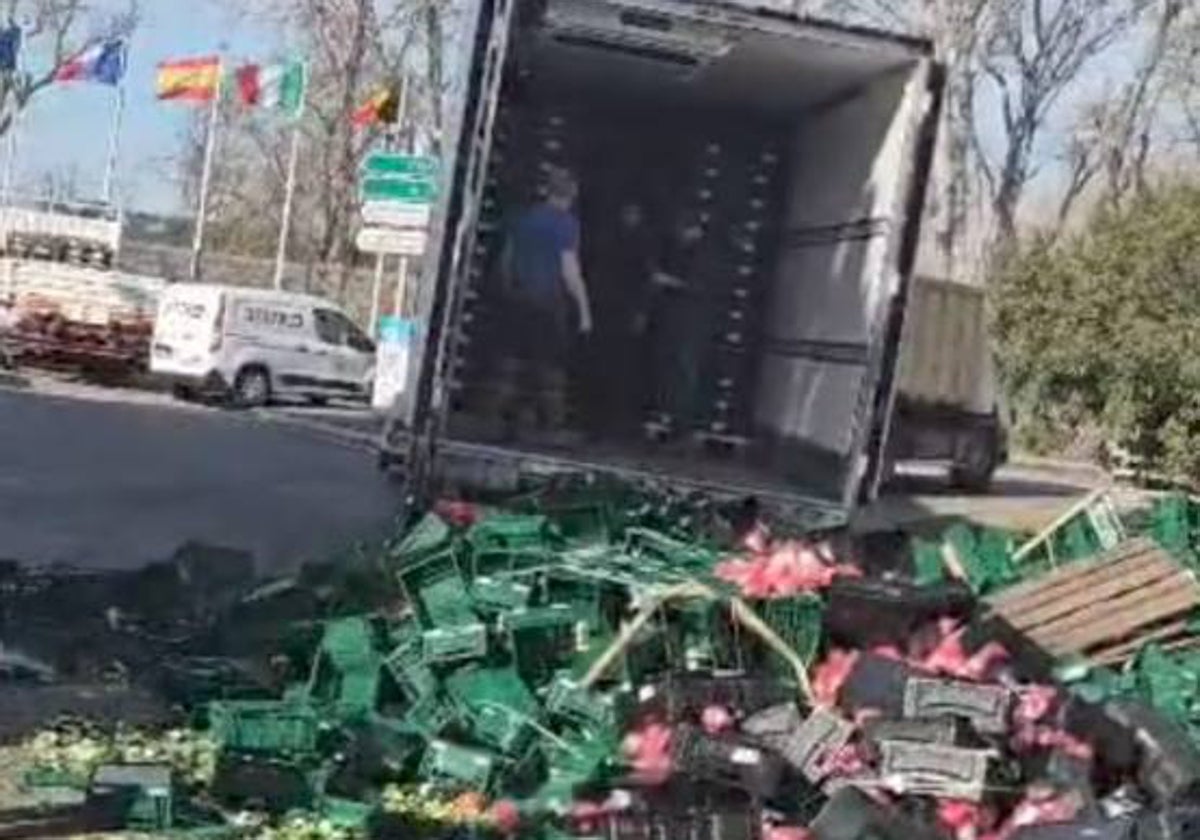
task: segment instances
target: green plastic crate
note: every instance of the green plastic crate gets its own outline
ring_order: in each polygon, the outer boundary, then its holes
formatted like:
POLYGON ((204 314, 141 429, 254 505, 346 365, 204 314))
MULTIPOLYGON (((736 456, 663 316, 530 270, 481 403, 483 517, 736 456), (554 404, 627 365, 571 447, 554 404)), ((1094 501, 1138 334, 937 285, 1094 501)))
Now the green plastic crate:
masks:
POLYGON ((533 685, 541 685, 571 660, 590 637, 589 625, 583 610, 571 604, 555 604, 547 606, 510 611, 501 617, 501 630, 507 636, 509 647, 521 675, 533 685))
POLYGON ((574 673, 568 669, 557 673, 549 684, 546 700, 546 711, 577 726, 588 728, 616 729, 629 707, 629 694, 620 688, 601 691, 584 689, 574 673))
POLYGON ((442 664, 480 658, 488 653, 488 636, 486 626, 481 623, 474 623, 469 625, 451 628, 438 628, 426 631, 422 637, 422 655, 424 662, 442 664))
POLYGON ((320 729, 319 716, 310 704, 279 701, 218 701, 209 704, 209 722, 213 736, 224 749, 236 752, 300 756, 311 755, 316 751, 320 729))
POLYGON ((694 543, 677 540, 660 532, 644 528, 630 528, 626 533, 625 552, 646 562, 653 563, 665 570, 683 573, 698 573, 707 575, 721 558, 716 551, 694 543))
POLYGON ((495 514, 473 526, 465 538, 470 549, 472 578, 476 578, 540 566, 554 561, 561 543, 549 519, 545 517, 514 514, 495 514))
POLYGON ((518 754, 528 742, 532 731, 531 726, 540 713, 540 705, 513 668, 466 668, 450 676, 445 683, 446 691, 457 703, 475 738, 484 744, 508 755, 518 754))
POLYGON ((475 578, 471 586, 471 592, 475 605, 483 613, 501 613, 511 610, 524 608, 528 606, 533 598, 534 588, 529 582, 521 580, 509 575, 489 575, 475 578))
POLYGON ((316 657, 311 682, 311 689, 314 696, 333 703, 341 714, 351 716, 366 714, 374 709, 378 702, 381 682, 383 658, 376 648, 378 639, 374 628, 366 618, 356 617, 329 622, 316 657))
POLYGON ((318 809, 322 819, 329 822, 334 828, 341 829, 365 836, 371 821, 378 809, 373 805, 362 802, 335 797, 325 796, 320 800, 318 809))
POLYGON ((462 786, 469 790, 485 793, 489 790, 496 768, 496 756, 488 751, 459 745, 440 739, 431 742, 427 749, 418 774, 429 783, 447 782, 462 786))
MULTIPOLYGON (((790 598, 759 602, 756 610, 765 623, 795 652, 806 665, 811 665, 819 651, 822 637, 821 633, 823 608, 820 599, 814 596, 799 596, 790 598)), ((779 657, 773 654, 771 658, 776 666, 785 669, 785 673, 791 673, 791 667, 779 657)))
POLYGON ((402 568, 406 565, 419 562, 434 554, 444 551, 452 541, 453 530, 443 519, 435 514, 427 514, 412 528, 407 532, 402 540, 390 552, 391 556, 402 568))
POLYGON ((431 695, 419 699, 408 708, 403 717, 403 724, 409 730, 428 740, 436 738, 457 722, 454 709, 440 697, 431 695))
POLYGON ((398 574, 399 582, 410 602, 416 609, 423 625, 427 627, 453 627, 475 621, 476 617, 472 609, 473 603, 454 550, 447 549, 402 568, 398 574))
POLYGON ((385 658, 384 665, 407 698, 413 700, 433 694, 439 686, 437 677, 425 662, 423 640, 420 633, 399 643, 385 658))

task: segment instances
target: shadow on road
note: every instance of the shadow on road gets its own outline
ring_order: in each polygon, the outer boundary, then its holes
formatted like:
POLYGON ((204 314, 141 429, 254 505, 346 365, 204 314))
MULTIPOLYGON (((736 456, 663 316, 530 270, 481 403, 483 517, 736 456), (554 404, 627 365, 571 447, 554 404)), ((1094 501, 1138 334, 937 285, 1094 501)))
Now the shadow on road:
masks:
POLYGON ((1034 478, 1030 477, 1001 475, 994 480, 986 493, 976 494, 965 493, 962 489, 952 486, 944 476, 924 475, 904 475, 896 478, 886 489, 885 496, 899 496, 986 497, 995 497, 1011 499, 1077 496, 1082 492, 1080 482, 1054 481, 1044 477, 1034 478))

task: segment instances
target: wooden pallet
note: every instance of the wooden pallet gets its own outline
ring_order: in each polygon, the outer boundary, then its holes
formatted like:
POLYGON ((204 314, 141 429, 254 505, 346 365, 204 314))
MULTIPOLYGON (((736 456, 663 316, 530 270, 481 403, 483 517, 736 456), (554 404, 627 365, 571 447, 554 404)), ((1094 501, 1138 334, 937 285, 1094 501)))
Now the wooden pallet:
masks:
POLYGON ((1200 585, 1192 572, 1185 569, 1152 540, 1142 538, 1128 541, 1094 559, 1065 565, 1039 578, 998 593, 987 601, 989 608, 1055 657, 1081 655, 1098 664, 1118 664, 1132 657, 1144 645, 1152 641, 1176 650, 1200 643, 1190 631, 1187 617, 1200 603, 1200 585))

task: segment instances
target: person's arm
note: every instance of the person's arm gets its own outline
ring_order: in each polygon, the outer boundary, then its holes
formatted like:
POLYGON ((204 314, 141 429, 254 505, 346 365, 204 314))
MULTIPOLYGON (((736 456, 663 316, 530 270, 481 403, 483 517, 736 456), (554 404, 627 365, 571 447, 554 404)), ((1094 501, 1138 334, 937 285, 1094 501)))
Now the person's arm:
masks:
POLYGON ((589 296, 577 249, 570 249, 562 252, 562 274, 567 291, 575 301, 579 314, 581 333, 588 334, 592 331, 592 317, 589 296))

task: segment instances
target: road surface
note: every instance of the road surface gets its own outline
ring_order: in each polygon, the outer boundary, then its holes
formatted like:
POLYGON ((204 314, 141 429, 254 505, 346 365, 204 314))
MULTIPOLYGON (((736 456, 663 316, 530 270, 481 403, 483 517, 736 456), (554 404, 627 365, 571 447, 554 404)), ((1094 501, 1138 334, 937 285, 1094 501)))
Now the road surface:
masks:
MULTIPOLYGON (((254 412, 235 412, 178 403, 162 393, 85 385, 39 376, 28 390, 0 390, 0 558, 107 568, 134 566, 170 556, 183 542, 193 540, 251 551, 265 573, 291 568, 304 560, 325 558, 358 540, 375 541, 391 533, 399 502, 399 490, 375 471, 373 450, 380 422, 362 407, 278 408, 254 412)), ((966 496, 951 491, 941 475, 928 469, 902 478, 897 487, 856 517, 856 530, 931 529, 956 518, 1033 532, 1053 520, 1057 514, 1103 479, 1096 472, 1050 464, 1003 469, 990 496, 966 496)))
POLYGON ((196 541, 249 551, 264 574, 289 569, 306 560, 324 558, 360 540, 377 541, 392 532, 399 499, 398 490, 378 473, 368 452, 254 415, 172 405, 166 400, 116 395, 107 400, 103 389, 47 389, 32 391, 0 390, 0 558, 101 568, 127 567, 169 557, 183 542, 196 541))

